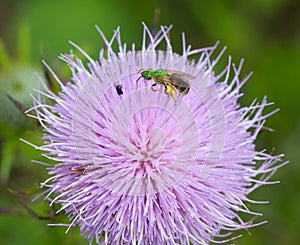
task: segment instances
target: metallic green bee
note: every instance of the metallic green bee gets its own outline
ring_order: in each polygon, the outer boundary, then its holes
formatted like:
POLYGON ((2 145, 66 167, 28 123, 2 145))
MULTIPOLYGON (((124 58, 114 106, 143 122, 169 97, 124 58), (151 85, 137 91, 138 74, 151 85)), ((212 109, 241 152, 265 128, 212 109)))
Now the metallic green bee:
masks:
POLYGON ((164 85, 165 89, 165 93, 171 96, 175 103, 176 103, 176 92, 177 90, 180 94, 184 95, 188 94, 190 87, 189 80, 196 79, 192 75, 184 73, 178 71, 174 71, 163 69, 158 69, 156 70, 150 69, 146 70, 141 71, 141 77, 139 77, 137 81, 141 78, 143 78, 146 80, 151 80, 151 79, 156 83, 153 83, 151 87, 152 91, 158 91, 152 88, 158 84, 160 84, 164 85))

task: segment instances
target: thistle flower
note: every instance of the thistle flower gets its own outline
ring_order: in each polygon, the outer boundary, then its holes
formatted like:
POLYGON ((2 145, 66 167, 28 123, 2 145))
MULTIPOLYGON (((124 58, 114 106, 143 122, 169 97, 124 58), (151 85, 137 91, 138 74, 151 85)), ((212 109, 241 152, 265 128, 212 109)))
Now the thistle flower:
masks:
POLYGON ((174 53, 169 37, 170 28, 162 27, 156 35, 152 35, 144 24, 142 51, 135 51, 135 45, 128 51, 126 44, 122 43, 119 28, 115 31, 111 41, 107 40, 101 30, 97 28, 108 50, 100 50, 99 61, 94 60, 79 47, 71 42, 89 61, 86 67, 79 58, 72 54, 59 56, 69 65, 72 72, 71 81, 64 85, 52 71, 51 72, 61 87, 61 93, 57 96, 47 88, 44 82, 40 79, 43 89, 36 89, 37 96, 32 96, 35 104, 31 111, 35 111, 34 115, 28 114, 38 119, 44 130, 44 145, 35 147, 44 152, 44 156, 57 162, 48 167, 50 178, 41 185, 47 188, 45 193, 51 204, 58 203, 70 219, 69 228, 78 225, 83 236, 100 244, 206 244, 212 242, 225 242, 233 238, 229 235, 234 231, 249 228, 263 223, 254 223, 252 217, 245 221, 239 216, 244 212, 254 218, 260 214, 248 210, 247 203, 264 203, 248 199, 248 195, 260 186, 277 182, 269 182, 269 178, 285 163, 280 164, 282 155, 273 156, 263 151, 256 150, 254 142, 263 127, 266 119, 278 110, 263 115, 264 108, 273 103, 268 103, 264 97, 261 103, 254 101, 249 107, 241 107, 237 100, 242 96, 240 89, 249 77, 239 80, 243 60, 237 67, 233 65, 229 56, 227 67, 218 75, 213 71, 225 49, 213 60, 212 55, 217 46, 192 50, 191 46, 186 46, 184 33, 182 37, 183 51, 181 55, 174 53), (190 89, 186 95, 181 95, 172 82, 159 77, 154 91, 152 85, 156 81, 141 78, 141 70, 162 69, 169 73, 188 74, 194 79, 188 80, 190 89), (156 49, 161 42, 166 42, 166 51, 156 49), (169 94, 169 89, 176 93, 176 103, 169 94), (189 56, 198 54, 199 60, 189 60, 189 56), (43 97, 53 100, 53 105, 45 103, 43 97), (116 41, 119 50, 113 50, 113 45, 116 41))

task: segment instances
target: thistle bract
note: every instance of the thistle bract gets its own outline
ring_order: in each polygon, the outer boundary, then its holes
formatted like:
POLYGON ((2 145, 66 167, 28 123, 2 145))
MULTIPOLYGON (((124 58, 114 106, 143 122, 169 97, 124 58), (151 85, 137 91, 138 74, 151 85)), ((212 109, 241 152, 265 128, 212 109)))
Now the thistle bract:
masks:
POLYGON ((247 209, 247 202, 259 203, 249 199, 248 195, 258 187, 267 183, 274 172, 285 163, 278 164, 281 160, 281 155, 273 156, 255 149, 254 141, 263 127, 266 118, 273 114, 276 110, 268 114, 263 113, 264 108, 269 105, 264 97, 261 103, 254 101, 249 107, 241 107, 237 100, 242 96, 240 89, 249 76, 240 81, 239 76, 243 61, 237 67, 232 64, 229 56, 227 67, 218 75, 213 71, 224 50, 213 60, 212 55, 217 46, 192 50, 190 46, 186 46, 184 34, 182 38, 183 51, 180 55, 173 52, 168 33, 172 27, 161 27, 160 31, 153 36, 145 25, 141 51, 136 51, 134 44, 129 50, 121 41, 119 28, 115 31, 111 40, 107 40, 101 30, 97 27, 107 49, 101 49, 99 60, 94 60, 73 42, 72 45, 81 51, 89 61, 86 66, 73 54, 61 55, 61 59, 68 63, 72 72, 71 81, 64 85, 52 71, 61 88, 60 94, 56 95, 48 89, 40 78, 44 91, 37 89, 37 96, 33 96, 35 105, 31 110, 44 129, 44 145, 35 147, 44 152, 45 156, 57 162, 47 168, 51 177, 42 184, 46 189, 46 197, 51 200, 51 204, 58 203, 70 219, 69 228, 78 225, 82 233, 91 243, 95 241, 99 244, 204 244, 212 242, 225 242, 233 238, 230 232, 255 226, 253 219, 243 220, 239 215, 245 213, 255 217, 259 215, 247 209), (151 88, 153 81, 141 78, 140 70, 163 69, 191 75, 194 79, 189 84, 190 88, 187 94, 177 94, 176 104, 166 92, 164 84, 157 84, 155 92, 151 88), (166 51, 158 50, 157 46, 162 42, 166 42, 166 51), (53 100, 52 104, 45 104, 44 97, 53 100), (190 55, 198 55, 197 60, 189 60, 190 55), (116 42, 119 50, 113 50, 112 46, 116 42))

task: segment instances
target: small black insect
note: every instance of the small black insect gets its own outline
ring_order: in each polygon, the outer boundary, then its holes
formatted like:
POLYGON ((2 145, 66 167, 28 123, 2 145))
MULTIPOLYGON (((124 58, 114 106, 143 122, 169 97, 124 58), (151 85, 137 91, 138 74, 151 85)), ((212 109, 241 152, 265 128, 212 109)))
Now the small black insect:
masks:
POLYGON ((115 85, 116 91, 118 95, 122 95, 123 94, 122 85, 115 85))

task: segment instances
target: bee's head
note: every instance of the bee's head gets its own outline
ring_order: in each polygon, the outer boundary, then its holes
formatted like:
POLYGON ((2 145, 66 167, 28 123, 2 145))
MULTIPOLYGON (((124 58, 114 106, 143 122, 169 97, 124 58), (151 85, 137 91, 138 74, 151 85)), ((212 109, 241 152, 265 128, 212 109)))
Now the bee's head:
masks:
POLYGON ((153 70, 151 69, 147 70, 142 71, 141 76, 146 80, 151 80, 153 77, 153 70))
POLYGON ((146 80, 151 80, 153 77, 153 71, 152 69, 144 70, 142 69, 138 72, 142 75, 138 78, 137 82, 140 78, 144 78, 146 80))

